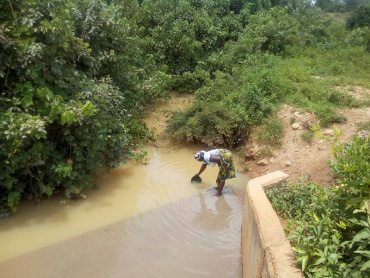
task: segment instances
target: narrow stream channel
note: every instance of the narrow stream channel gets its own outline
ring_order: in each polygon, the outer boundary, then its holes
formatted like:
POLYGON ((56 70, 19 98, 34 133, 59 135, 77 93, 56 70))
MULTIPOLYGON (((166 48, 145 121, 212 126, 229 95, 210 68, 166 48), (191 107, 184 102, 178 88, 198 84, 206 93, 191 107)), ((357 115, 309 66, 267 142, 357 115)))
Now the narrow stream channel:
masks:
MULTIPOLYGON (((166 142, 162 132, 164 114, 158 109, 148 119, 149 127, 157 125, 158 141, 154 144, 148 143, 145 147, 148 153, 149 162, 145 165, 137 162, 131 162, 108 173, 102 174, 96 178, 97 189, 91 189, 85 192, 88 198, 66 201, 63 194, 57 195, 37 206, 33 201, 24 202, 13 217, 0 220, 0 278, 37 277, 162 277, 242 277, 241 256, 240 246, 241 241, 242 203, 246 183, 249 179, 247 175, 238 172, 236 179, 227 181, 222 196, 218 197, 213 196, 218 167, 208 167, 202 175, 203 184, 190 184, 190 179, 199 169, 201 164, 193 159, 193 153, 202 147, 195 145, 174 146, 166 142)), ((175 107, 186 102, 186 97, 179 97, 166 104, 166 109, 175 107)), ((240 168, 240 161, 235 156, 236 168, 240 168)))

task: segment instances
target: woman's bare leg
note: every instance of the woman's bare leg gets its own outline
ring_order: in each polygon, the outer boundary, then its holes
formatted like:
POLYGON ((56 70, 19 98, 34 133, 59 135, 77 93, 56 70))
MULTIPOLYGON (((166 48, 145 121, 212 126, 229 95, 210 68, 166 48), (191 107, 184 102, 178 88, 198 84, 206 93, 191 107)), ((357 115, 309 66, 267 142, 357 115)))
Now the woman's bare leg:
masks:
POLYGON ((222 195, 222 191, 225 184, 225 180, 221 180, 219 186, 217 188, 217 193, 213 195, 215 196, 219 196, 222 195))

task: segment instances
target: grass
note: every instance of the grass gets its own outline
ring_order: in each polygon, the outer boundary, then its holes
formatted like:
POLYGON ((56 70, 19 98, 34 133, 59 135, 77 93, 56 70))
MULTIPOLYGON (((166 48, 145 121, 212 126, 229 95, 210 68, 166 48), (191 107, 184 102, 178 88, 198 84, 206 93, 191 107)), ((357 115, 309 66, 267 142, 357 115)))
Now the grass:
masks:
POLYGON ((370 131, 370 121, 367 121, 369 122, 359 124, 357 125, 358 131, 370 131))
POLYGON ((315 134, 314 132, 310 130, 311 131, 306 131, 302 133, 302 137, 304 141, 308 142, 306 143, 311 143, 313 139, 315 134))
POLYGON ((337 87, 347 87, 362 86, 365 88, 370 88, 370 54, 365 49, 358 47, 326 50, 321 48, 308 48, 297 55, 283 59, 274 65, 275 69, 277 82, 285 84, 285 88, 290 88, 285 93, 283 101, 293 106, 315 113, 318 117, 322 126, 325 126, 331 123, 337 123, 347 121, 344 117, 336 112, 336 108, 368 106, 370 101, 360 101, 356 99, 349 93, 345 90, 341 90, 337 87))
POLYGON ((255 132, 254 136, 257 143, 262 144, 269 146, 274 147, 280 146, 281 142, 281 134, 284 127, 283 123, 281 121, 276 115, 265 120, 264 124, 258 127, 255 132))

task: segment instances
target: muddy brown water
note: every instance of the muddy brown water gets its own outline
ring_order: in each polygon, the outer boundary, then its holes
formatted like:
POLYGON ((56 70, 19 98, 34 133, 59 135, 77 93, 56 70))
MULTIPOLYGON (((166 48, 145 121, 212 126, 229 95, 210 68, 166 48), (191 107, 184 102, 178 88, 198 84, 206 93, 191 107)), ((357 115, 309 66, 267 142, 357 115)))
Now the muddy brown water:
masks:
MULTIPOLYGON (((202 148, 197 145, 171 145, 160 135, 156 143, 146 143, 145 149, 148 153, 149 162, 145 164, 130 162, 108 173, 103 173, 95 179, 99 188, 86 191, 87 198, 67 201, 61 193, 37 206, 32 200, 21 204, 17 213, 11 217, 0 220, 0 278, 37 277, 159 277, 242 277, 241 254, 241 238, 242 204, 245 185, 249 179, 247 175, 238 172, 236 179, 227 181, 222 196, 218 197, 213 196, 218 167, 208 167, 202 175, 203 182, 199 184, 191 184, 190 179, 199 169, 201 164, 193 159, 193 153, 202 148)), ((165 114, 157 109, 158 117, 153 113, 150 118, 153 125, 162 123, 161 117, 165 114)), ((174 98, 174 104, 184 103, 187 98, 174 98)), ((238 167, 240 161, 236 157, 235 161, 238 167)))

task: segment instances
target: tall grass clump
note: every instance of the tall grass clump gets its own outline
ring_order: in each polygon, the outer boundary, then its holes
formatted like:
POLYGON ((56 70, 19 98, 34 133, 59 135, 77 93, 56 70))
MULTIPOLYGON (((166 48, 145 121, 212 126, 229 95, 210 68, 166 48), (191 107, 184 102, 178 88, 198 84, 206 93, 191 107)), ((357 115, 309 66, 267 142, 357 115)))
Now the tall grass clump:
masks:
POLYGON ((255 139, 256 142, 267 146, 276 147, 280 146, 281 142, 281 134, 283 130, 284 126, 283 122, 277 117, 273 115, 272 115, 266 119, 260 126, 258 126, 254 133, 255 139))

